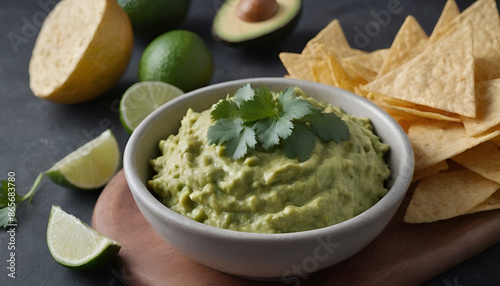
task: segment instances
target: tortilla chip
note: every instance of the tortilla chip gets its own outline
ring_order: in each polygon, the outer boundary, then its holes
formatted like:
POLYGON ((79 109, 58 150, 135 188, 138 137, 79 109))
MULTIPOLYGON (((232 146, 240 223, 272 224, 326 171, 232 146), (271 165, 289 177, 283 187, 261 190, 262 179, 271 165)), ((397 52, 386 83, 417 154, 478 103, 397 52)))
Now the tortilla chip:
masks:
POLYGON ((426 177, 439 173, 439 172, 447 170, 449 166, 446 159, 442 161, 435 164, 419 170, 414 172, 414 175, 411 182, 415 182, 420 180, 426 177))
POLYGON ((439 114, 443 115, 444 118, 449 117, 449 121, 461 122, 461 117, 458 115, 454 113, 448 112, 430 107, 402 100, 395 98, 384 96, 382 94, 381 99, 382 97, 383 101, 389 104, 397 107, 401 107, 410 109, 414 109, 419 111, 439 114))
POLYGON ((372 100, 372 97, 371 97, 373 93, 371 93, 365 90, 361 89, 359 85, 355 85, 354 88, 354 93, 361 96, 366 98, 372 100))
POLYGON ((366 93, 375 94, 375 99, 372 99, 372 101, 387 112, 392 115, 400 118, 404 118, 414 120, 421 120, 425 118, 433 119, 450 121, 455 122, 462 122, 461 117, 453 113, 443 111, 401 100, 394 98, 388 97, 384 95, 371 92, 365 91, 366 93))
POLYGON ((351 78, 360 78, 367 82, 366 83, 371 81, 376 78, 383 63, 388 54, 389 49, 380 49, 369 53, 349 57, 342 59, 341 64, 346 70, 348 74, 351 78))
POLYGON ((474 32, 473 38, 474 50, 474 56, 476 60, 476 80, 477 82, 498 78, 500 77, 500 49, 498 48, 500 44, 500 19, 497 6, 495 0, 481 0, 474 3, 470 6, 458 16, 453 19, 443 30, 450 32, 459 30, 464 26, 472 24, 474 32))
POLYGON ((442 12, 440 17, 437 22, 429 38, 429 43, 433 43, 439 40, 448 30, 448 26, 451 21, 460 14, 460 10, 459 10, 458 6, 454 0, 448 0, 445 5, 442 12))
POLYGON ((487 199, 500 188, 500 184, 489 180, 466 169, 449 172, 442 172, 423 179, 418 183, 407 210, 404 218, 404 222, 411 223, 427 223, 452 218, 466 213, 479 204, 487 199))
POLYGON ((377 74, 361 66, 358 66, 350 63, 344 62, 342 62, 341 65, 346 73, 356 85, 364 85, 368 83, 370 81, 365 78, 370 78, 374 75, 376 75, 377 74))
POLYGON ((455 116, 451 116, 436 112, 432 111, 428 111, 422 110, 415 108, 403 106, 393 105, 381 103, 379 101, 378 105, 386 110, 390 114, 402 118, 412 118, 415 120, 420 120, 423 118, 451 121, 452 122, 461 122, 461 120, 455 116))
POLYGON ((368 53, 355 56, 348 57, 343 59, 342 62, 346 61, 351 62, 364 67, 373 71, 378 72, 382 65, 384 60, 387 56, 389 52, 389 49, 380 49, 368 53))
POLYGON ((324 44, 327 53, 334 56, 338 59, 342 59, 342 58, 366 53, 366 52, 359 50, 351 48, 346 38, 342 28, 338 19, 334 19, 313 38, 309 40, 301 54, 310 54, 310 49, 312 45, 317 44, 324 44))
POLYGON ((350 47, 338 20, 334 20, 309 41, 300 54, 281 53, 280 58, 288 73, 286 77, 304 79, 328 84, 350 90, 370 100, 389 113, 407 133, 413 147, 415 158, 415 171, 412 179, 417 186, 403 221, 411 223, 431 222, 470 213, 500 208, 500 19, 495 0, 478 0, 461 14, 455 0, 448 0, 429 38, 414 17, 408 16, 395 37, 390 49, 382 49, 367 53, 350 47))
POLYGON ((330 66, 328 62, 324 61, 311 61, 310 63, 309 61, 309 66, 313 79, 313 81, 330 85, 335 85, 335 84, 332 77, 332 71, 330 70, 330 66))
POLYGON ((483 202, 479 204, 467 212, 467 214, 469 214, 484 211, 492 210, 496 209, 500 209, 500 190, 497 190, 495 193, 483 202))
POLYGON ((500 135, 500 130, 478 136, 469 136, 466 132, 463 124, 439 120, 428 120, 418 121, 411 125, 408 131, 408 136, 413 147, 415 159, 415 170, 419 170, 438 163, 446 159, 450 158, 478 145, 500 135))
POLYGON ((495 79, 497 80, 486 81, 476 84, 476 118, 461 117, 468 135, 475 135, 483 133, 490 129, 499 125, 500 123, 500 79, 495 79))
POLYGON ((427 34, 425 32, 414 17, 410 15, 408 16, 399 30, 392 44, 388 54, 381 67, 377 76, 379 78, 409 61, 423 51, 426 46, 428 38, 427 34))
POLYGON ((287 71, 292 78, 308 80, 314 80, 310 72, 309 63, 313 58, 313 57, 300 54, 296 53, 283 52, 279 54, 280 60, 287 71))
POLYGON ((474 60, 472 46, 472 30, 470 25, 448 36, 433 47, 427 49, 409 62, 378 79, 369 83, 362 88, 380 93, 390 97, 470 117, 475 117, 476 111, 474 85, 474 60))
POLYGON ((311 71, 313 75, 313 80, 317 82, 326 84, 330 84, 343 89, 350 91, 354 91, 354 83, 333 55, 328 54, 324 45, 322 44, 313 44, 309 47, 309 51, 308 55, 315 55, 316 60, 311 60, 309 65, 311 71))
POLYGON ((354 84, 351 79, 342 67, 334 56, 325 54, 324 56, 332 73, 332 76, 335 86, 350 91, 354 91, 354 84))
POLYGON ((490 180, 500 183, 500 146, 493 142, 485 142, 481 144, 451 158, 454 161, 460 164, 466 168, 490 180))

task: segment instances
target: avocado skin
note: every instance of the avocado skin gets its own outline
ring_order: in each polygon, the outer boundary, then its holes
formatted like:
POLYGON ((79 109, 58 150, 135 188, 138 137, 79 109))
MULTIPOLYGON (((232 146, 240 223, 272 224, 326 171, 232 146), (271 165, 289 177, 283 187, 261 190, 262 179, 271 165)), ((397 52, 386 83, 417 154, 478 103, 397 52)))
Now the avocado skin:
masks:
POLYGON ((218 35, 214 26, 212 26, 211 33, 215 40, 229 46, 246 49, 265 48, 269 47, 279 42, 289 35, 295 29, 298 24, 301 17, 303 7, 302 2, 296 15, 285 25, 267 34, 263 35, 259 37, 237 42, 235 41, 230 41, 218 35))

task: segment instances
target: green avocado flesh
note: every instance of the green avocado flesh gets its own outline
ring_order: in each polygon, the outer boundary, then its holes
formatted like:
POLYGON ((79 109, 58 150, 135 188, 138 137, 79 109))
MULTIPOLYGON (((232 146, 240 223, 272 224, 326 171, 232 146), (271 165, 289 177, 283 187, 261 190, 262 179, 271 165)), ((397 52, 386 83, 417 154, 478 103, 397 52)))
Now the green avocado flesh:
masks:
POLYGON ((355 216, 368 209, 380 200, 388 192, 384 183, 389 177, 391 172, 384 158, 390 147, 380 141, 379 137, 374 134, 370 120, 366 118, 358 118, 345 113, 339 108, 307 98, 311 103, 327 112, 335 113, 345 121, 350 130, 350 139, 341 143, 317 141, 311 158, 304 162, 287 158, 282 147, 270 152, 254 150, 241 159, 235 160, 225 155, 225 147, 208 143, 207 130, 213 123, 210 113, 212 109, 201 112, 196 112, 190 109, 182 120, 178 134, 173 134, 158 143, 162 155, 150 161, 156 173, 148 183, 151 189, 161 202, 174 211, 196 221, 220 228, 246 232, 273 233, 294 232, 315 229, 339 223, 355 216))
POLYGON ((255 22, 247 22, 239 18, 236 11, 239 0, 227 0, 218 11, 214 19, 212 29, 213 36, 218 40, 229 45, 247 47, 253 47, 269 45, 281 40, 293 31, 299 20, 302 8, 301 5, 301 0, 277 0, 279 8, 275 15, 266 20, 255 22))

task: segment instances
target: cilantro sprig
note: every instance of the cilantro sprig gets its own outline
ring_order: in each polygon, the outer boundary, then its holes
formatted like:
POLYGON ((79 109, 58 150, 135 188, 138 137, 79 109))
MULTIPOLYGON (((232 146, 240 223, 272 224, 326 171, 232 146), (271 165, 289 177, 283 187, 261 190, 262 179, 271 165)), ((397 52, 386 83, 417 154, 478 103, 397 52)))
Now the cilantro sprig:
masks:
POLYGON ((33 185, 28 193, 23 196, 19 196, 15 191, 14 183, 6 180, 0 180, 0 228, 6 228, 10 224, 16 222, 15 214, 17 210, 18 205, 22 202, 29 199, 28 203, 30 203, 40 182, 43 177, 44 173, 40 173, 36 179, 33 185))
POLYGON ((295 88, 289 87, 277 93, 272 91, 265 85, 255 90, 247 83, 235 93, 234 97, 219 101, 211 112, 211 117, 216 123, 209 127, 207 135, 209 144, 225 145, 228 156, 235 160, 242 158, 252 149, 262 149, 268 152, 279 146, 283 147, 287 157, 291 159, 297 158, 302 162, 309 159, 314 148, 317 137, 326 142, 331 141, 339 142, 349 139, 350 135, 348 126, 340 117, 333 113, 326 113, 312 105, 309 101, 299 98, 295 88))

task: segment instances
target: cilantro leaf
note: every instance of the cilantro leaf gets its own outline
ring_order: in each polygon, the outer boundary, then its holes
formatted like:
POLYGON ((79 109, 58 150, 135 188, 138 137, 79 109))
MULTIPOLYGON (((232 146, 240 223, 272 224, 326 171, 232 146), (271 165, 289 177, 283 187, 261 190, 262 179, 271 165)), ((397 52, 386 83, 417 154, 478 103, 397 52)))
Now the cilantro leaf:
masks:
POLYGON ((258 138, 262 145, 265 150, 269 150, 273 146, 278 144, 280 140, 277 131, 278 129, 276 125, 277 121, 275 118, 266 118, 255 123, 253 126, 256 132, 258 138))
POLYGON ((226 119, 222 119, 218 120, 215 124, 209 127, 207 135, 208 143, 211 144, 222 144, 228 141, 237 136, 242 129, 242 125, 243 121, 240 118, 232 120, 226 119))
POLYGON ((0 209, 0 228, 6 228, 8 224, 15 222, 15 217, 13 217, 14 221, 11 221, 9 214, 10 211, 8 207, 3 207, 5 208, 0 209))
MULTIPOLYGON (((285 139, 291 134, 294 127, 293 120, 302 118, 303 117, 312 111, 312 106, 309 102, 297 98, 293 88, 287 88, 278 94, 276 100, 277 104, 272 107, 276 110, 275 113, 267 112, 267 118, 258 118, 263 119, 255 123, 254 127, 257 133, 258 138, 262 144, 265 150, 269 150, 271 147, 279 144, 281 139, 285 139)), ((254 108, 260 108, 261 111, 263 108, 255 105, 254 108)), ((259 96, 256 94, 255 98, 259 96)))
POLYGON ((245 121, 251 122, 254 121, 268 118, 276 115, 275 105, 273 95, 269 89, 265 87, 260 87, 257 91, 254 97, 250 100, 244 101, 240 106, 240 110, 241 118, 245 121))
POLYGON ((309 159, 313 150, 314 150, 316 137, 307 127, 304 123, 297 123, 294 128, 291 134, 284 142, 284 148, 285 154, 288 158, 292 159, 298 157, 299 162, 303 162, 309 159))
MULTIPOLYGON (((9 183, 7 180, 3 180, 1 181, 0 190, 0 208, 2 208, 8 206, 11 201, 9 199, 9 183)), ((22 201, 22 199, 19 195, 15 194, 14 195, 14 203, 18 203, 22 201)))
POLYGON ((277 98, 279 106, 282 112, 282 116, 288 120, 299 119, 312 112, 313 107, 308 101, 298 98, 293 88, 287 88, 278 94, 277 98))
POLYGON ((15 211, 19 202, 21 202, 21 197, 16 194, 10 196, 14 198, 13 201, 9 200, 9 183, 7 180, 2 180, 0 187, 0 228, 6 228, 8 224, 15 222, 15 211), (12 216, 12 211, 14 211, 14 216, 12 216))
POLYGON ((8 215, 12 212, 12 208, 14 208, 14 213, 20 203, 28 199, 30 203, 40 182, 43 177, 44 173, 43 172, 39 174, 29 192, 25 195, 21 197, 15 193, 15 186, 14 182, 10 182, 14 187, 9 188, 9 181, 5 180, 1 180, 0 191, 0 227, 5 228, 8 224, 13 222, 12 220, 16 221, 15 214, 14 216, 8 215), (10 197, 14 197, 14 202, 9 199, 9 192, 14 192, 10 197))
POLYGON ((311 131, 319 137, 324 141, 327 142, 332 140, 338 143, 345 140, 348 140, 350 136, 350 132, 348 126, 340 117, 333 113, 324 113, 316 109, 311 115, 307 116, 307 118, 311 125, 311 131))
POLYGON ((248 151, 248 147, 254 148, 256 144, 255 135, 255 131, 243 124, 243 120, 238 118, 233 120, 223 119, 218 120, 215 125, 210 126, 208 130, 207 136, 209 144, 224 144, 226 147, 226 154, 236 160, 244 156, 248 151))
POLYGON ((244 101, 251 100, 255 94, 255 91, 252 89, 250 84, 246 84, 237 90, 234 96, 234 101, 240 106, 244 101))
POLYGON ((220 100, 215 107, 211 112, 211 117, 215 120, 221 119, 224 118, 234 118, 238 116, 239 112, 239 108, 236 102, 232 100, 220 100))
POLYGON ((238 135, 238 137, 234 140, 228 141, 226 145, 226 150, 232 158, 236 160, 241 158, 247 154, 249 147, 254 149, 256 144, 255 135, 255 131, 249 127, 245 126, 238 135))
POLYGON ((257 144, 268 151, 276 146, 283 145, 285 149, 285 155, 289 158, 298 158, 300 162, 307 160, 314 149, 316 136, 325 141, 332 141, 338 142, 349 139, 350 135, 348 126, 340 117, 333 113, 324 113, 319 109, 315 108, 309 101, 299 98, 297 94, 300 90, 289 87, 276 94, 264 85, 255 91, 251 87, 249 83, 238 89, 234 97, 219 102, 211 113, 212 118, 216 120, 215 124, 209 127, 207 135, 209 144, 225 145, 227 155, 235 159, 245 156, 250 148, 254 149, 257 144))
POLYGON ((2 208, 8 205, 8 183, 6 180, 2 180, 1 182, 0 189, 0 207, 2 208))
POLYGON ((262 145, 265 150, 269 150, 272 147, 279 144, 280 139, 286 139, 292 132, 294 125, 292 121, 287 119, 283 117, 279 118, 275 117, 271 117, 259 121, 254 124, 254 128, 257 134, 258 138, 262 145))

